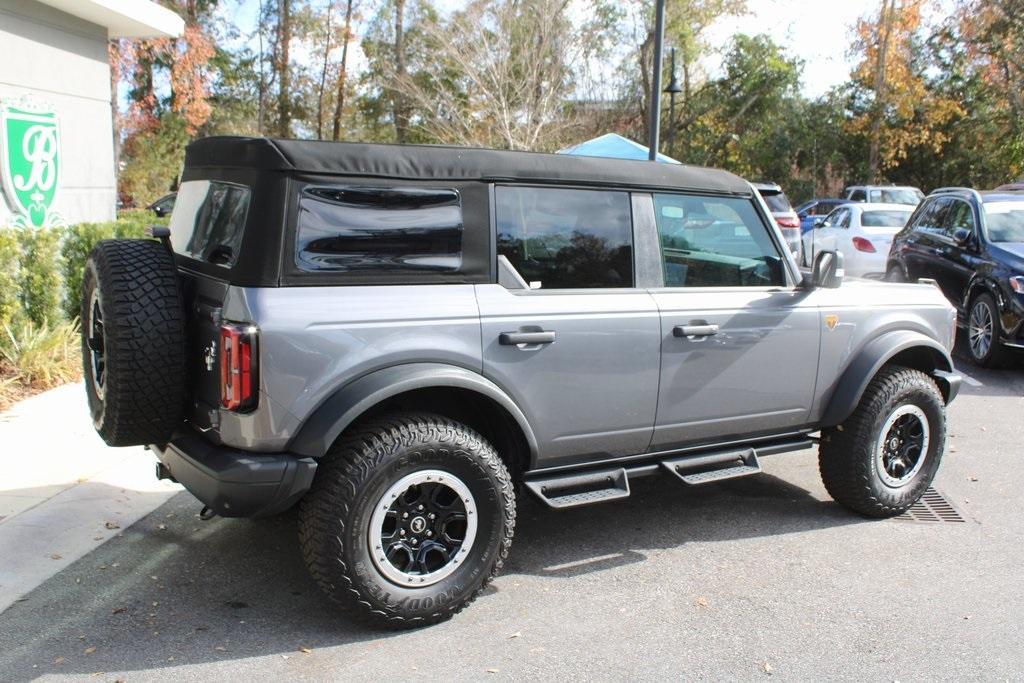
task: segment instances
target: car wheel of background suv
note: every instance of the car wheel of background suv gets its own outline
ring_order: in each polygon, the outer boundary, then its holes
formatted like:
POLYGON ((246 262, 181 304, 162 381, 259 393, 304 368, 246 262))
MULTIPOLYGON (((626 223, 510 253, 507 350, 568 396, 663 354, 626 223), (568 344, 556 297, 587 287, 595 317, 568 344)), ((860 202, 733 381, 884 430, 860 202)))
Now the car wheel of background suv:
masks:
POLYGON ((824 485, 835 501, 867 517, 884 518, 902 514, 917 501, 932 482, 944 452, 946 437, 946 424, 943 399, 932 379, 919 370, 896 366, 886 366, 872 379, 854 413, 840 425, 823 430, 819 450, 819 467, 824 485))
POLYGON ((445 417, 423 413, 395 413, 360 425, 344 435, 320 463, 312 489, 301 501, 299 516, 300 543, 309 569, 323 591, 351 615, 385 628, 407 628, 444 621, 473 601, 499 571, 509 551, 514 530, 516 507, 511 477, 494 448, 475 431, 445 417))
POLYGON ((984 367, 991 367, 999 365, 1004 357, 999 338, 999 313, 994 299, 989 293, 982 293, 972 300, 968 315, 966 336, 968 343, 968 350, 973 361, 984 367))
POLYGON ((901 267, 897 263, 888 269, 886 275, 886 281, 899 283, 908 282, 901 267))

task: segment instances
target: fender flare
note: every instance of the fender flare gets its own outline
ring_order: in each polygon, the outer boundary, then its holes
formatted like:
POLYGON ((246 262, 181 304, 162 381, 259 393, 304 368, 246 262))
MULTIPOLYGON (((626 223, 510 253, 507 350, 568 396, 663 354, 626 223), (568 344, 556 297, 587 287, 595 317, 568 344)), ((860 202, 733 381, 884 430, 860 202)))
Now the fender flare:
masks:
POLYGON ((392 366, 371 372, 342 386, 327 398, 305 421, 289 445, 289 450, 299 455, 317 458, 323 456, 342 432, 360 416, 379 403, 391 397, 417 389, 448 387, 465 389, 486 397, 508 412, 522 432, 530 451, 530 462, 535 461, 538 451, 536 437, 525 415, 515 402, 498 386, 480 374, 462 367, 440 363, 411 363, 392 366))
POLYGON ((888 361, 901 352, 916 348, 926 348, 936 361, 932 377, 943 386, 947 395, 947 402, 951 401, 959 384, 959 378, 951 379, 944 375, 954 372, 953 362, 948 351, 935 340, 921 333, 908 330, 887 332, 875 338, 863 346, 856 356, 847 366, 828 401, 821 420, 821 426, 828 427, 838 425, 848 418, 856 408, 871 380, 888 361))

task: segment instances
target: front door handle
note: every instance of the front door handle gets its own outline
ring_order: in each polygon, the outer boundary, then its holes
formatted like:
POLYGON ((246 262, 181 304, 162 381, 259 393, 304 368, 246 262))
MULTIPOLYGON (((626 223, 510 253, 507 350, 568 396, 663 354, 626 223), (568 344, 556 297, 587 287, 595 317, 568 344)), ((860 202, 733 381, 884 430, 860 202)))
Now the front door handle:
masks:
POLYGON ((685 337, 706 337, 715 335, 720 327, 716 324, 692 324, 690 325, 678 325, 673 328, 673 336, 678 338, 685 337))
POLYGON ((556 331, 543 331, 515 332, 504 332, 499 335, 499 343, 502 345, 536 344, 549 344, 555 342, 556 338, 556 331))

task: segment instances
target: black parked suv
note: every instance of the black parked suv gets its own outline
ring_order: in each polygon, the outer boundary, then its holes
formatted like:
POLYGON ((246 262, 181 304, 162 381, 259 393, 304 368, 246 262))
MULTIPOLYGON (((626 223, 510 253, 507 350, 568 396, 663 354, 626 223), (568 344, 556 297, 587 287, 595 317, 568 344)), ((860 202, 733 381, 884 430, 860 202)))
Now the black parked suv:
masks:
POLYGON ((970 354, 975 361, 984 366, 996 365, 1005 355, 1006 349, 1024 349, 1024 200, 1024 192, 1004 191, 979 192, 968 188, 944 188, 935 191, 922 202, 905 227, 894 239, 887 264, 887 278, 891 281, 915 281, 919 278, 931 278, 937 282, 949 300, 958 307, 960 328, 967 328, 970 354))

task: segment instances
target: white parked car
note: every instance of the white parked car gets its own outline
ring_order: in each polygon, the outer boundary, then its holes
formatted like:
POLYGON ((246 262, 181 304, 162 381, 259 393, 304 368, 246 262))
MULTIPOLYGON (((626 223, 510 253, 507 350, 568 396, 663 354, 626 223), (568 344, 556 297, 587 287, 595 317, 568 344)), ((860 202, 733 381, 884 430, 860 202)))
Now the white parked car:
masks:
POLYGON ((894 235, 904 227, 913 212, 914 207, 903 204, 863 203, 848 203, 839 206, 802 236, 805 265, 813 263, 817 254, 823 251, 838 250, 844 254, 846 275, 854 277, 884 278, 887 259, 894 235))

